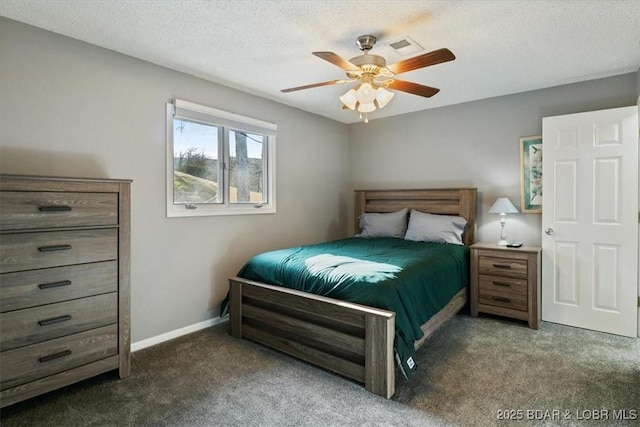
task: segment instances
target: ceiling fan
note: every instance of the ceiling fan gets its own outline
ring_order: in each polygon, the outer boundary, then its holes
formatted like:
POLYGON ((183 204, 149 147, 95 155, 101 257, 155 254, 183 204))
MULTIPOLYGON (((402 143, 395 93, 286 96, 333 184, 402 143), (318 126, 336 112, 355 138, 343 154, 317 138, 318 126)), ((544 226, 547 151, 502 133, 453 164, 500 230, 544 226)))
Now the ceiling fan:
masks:
POLYGON ((368 113, 373 111, 377 108, 383 108, 395 94, 386 89, 396 90, 424 97, 430 97, 438 93, 439 89, 394 78, 398 74, 454 60, 455 56, 450 50, 443 48, 389 65, 383 57, 369 53, 377 39, 372 35, 364 35, 357 38, 356 44, 364 53, 348 60, 332 52, 311 52, 316 56, 329 62, 346 71, 347 79, 332 80, 318 83, 284 89, 280 90, 285 93, 318 87, 354 82, 358 82, 357 87, 351 89, 340 98, 345 107, 365 114, 365 122, 368 122, 368 113))

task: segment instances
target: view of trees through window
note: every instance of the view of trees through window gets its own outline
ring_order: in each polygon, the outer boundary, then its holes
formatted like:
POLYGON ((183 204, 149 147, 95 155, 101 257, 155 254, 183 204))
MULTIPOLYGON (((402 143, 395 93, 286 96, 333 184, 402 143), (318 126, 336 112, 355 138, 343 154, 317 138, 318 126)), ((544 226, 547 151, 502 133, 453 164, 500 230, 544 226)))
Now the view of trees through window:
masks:
POLYGON ((264 136, 235 131, 229 131, 230 145, 230 156, 229 160, 230 184, 230 203, 244 203, 248 202, 255 203, 263 203, 263 174, 264 164, 262 152, 262 148, 264 136))
POLYGON ((264 170, 263 145, 266 136, 237 131, 222 129, 213 125, 174 119, 174 204, 223 203, 224 168, 223 170, 224 157, 228 157, 229 180, 228 189, 229 203, 262 203, 264 199, 263 190, 264 170), (227 132, 228 146, 222 143, 224 132, 227 132))

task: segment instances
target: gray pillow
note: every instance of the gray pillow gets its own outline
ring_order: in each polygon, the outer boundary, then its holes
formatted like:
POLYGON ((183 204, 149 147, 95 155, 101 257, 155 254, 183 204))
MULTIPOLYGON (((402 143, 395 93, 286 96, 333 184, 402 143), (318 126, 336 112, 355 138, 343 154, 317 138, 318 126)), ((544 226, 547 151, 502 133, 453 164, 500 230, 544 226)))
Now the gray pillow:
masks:
POLYGON ((360 226, 361 232, 358 237, 394 237, 403 238, 407 228, 407 217, 408 209, 405 208, 398 211, 389 213, 365 213, 360 216, 360 226))
POLYGON ((405 237, 408 240, 429 242, 442 243, 451 243, 463 245, 462 236, 467 222, 464 218, 457 216, 430 214, 411 209, 408 228, 405 237))

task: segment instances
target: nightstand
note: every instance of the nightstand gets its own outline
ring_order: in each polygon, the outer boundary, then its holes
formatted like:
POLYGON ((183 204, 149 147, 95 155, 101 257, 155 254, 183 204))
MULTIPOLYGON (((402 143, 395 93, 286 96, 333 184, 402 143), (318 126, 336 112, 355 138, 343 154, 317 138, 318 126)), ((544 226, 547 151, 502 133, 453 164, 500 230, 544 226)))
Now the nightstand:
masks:
POLYGON ((480 312, 528 321, 529 328, 538 329, 540 322, 540 305, 541 247, 523 246, 519 248, 509 248, 491 243, 476 243, 471 247, 471 315, 476 318, 480 312))

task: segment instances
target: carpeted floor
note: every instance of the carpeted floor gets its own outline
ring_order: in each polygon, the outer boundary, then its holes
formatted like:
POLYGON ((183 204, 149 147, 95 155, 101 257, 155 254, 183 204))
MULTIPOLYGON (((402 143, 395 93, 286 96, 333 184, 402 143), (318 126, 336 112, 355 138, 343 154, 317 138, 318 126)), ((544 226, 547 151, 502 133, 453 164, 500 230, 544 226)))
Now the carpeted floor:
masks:
POLYGON ((640 425, 640 339, 632 339, 546 323, 536 332, 521 324, 485 317, 475 319, 460 313, 428 340, 418 353, 419 370, 409 382, 398 377, 395 397, 387 400, 371 394, 358 384, 248 341, 230 338, 226 323, 133 354, 133 376, 122 381, 110 373, 3 409, 0 415, 2 426, 387 426, 408 426, 451 425, 465 426, 524 425, 640 425))

